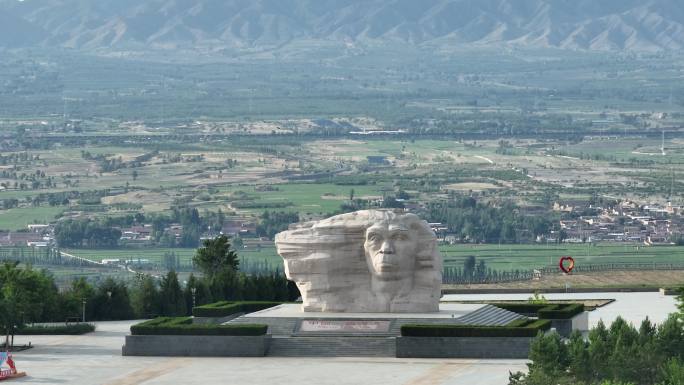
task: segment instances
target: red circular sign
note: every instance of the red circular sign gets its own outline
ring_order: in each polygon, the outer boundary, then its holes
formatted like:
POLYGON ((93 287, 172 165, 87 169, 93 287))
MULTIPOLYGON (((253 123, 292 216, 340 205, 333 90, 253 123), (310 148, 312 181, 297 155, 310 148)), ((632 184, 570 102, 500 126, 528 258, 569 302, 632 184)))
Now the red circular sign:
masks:
POLYGON ((575 263, 574 259, 572 257, 568 256, 562 256, 559 262, 559 266, 562 271, 567 274, 570 274, 573 269, 574 269, 575 263))

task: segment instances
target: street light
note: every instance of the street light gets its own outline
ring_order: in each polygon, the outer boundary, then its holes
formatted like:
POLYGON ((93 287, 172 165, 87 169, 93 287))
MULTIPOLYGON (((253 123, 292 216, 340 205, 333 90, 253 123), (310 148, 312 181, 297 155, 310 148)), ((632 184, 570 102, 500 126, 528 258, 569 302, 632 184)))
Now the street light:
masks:
POLYGON ((82 322, 85 323, 86 321, 86 299, 84 296, 82 299, 82 322))

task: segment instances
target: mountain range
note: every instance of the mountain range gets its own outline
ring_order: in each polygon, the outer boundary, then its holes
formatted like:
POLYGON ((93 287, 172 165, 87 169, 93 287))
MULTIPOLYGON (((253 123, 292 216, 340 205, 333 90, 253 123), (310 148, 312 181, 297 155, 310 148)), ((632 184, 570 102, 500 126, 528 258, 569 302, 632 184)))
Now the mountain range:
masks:
POLYGON ((82 49, 170 49, 182 47, 246 48, 264 46, 278 46, 302 40, 338 41, 353 44, 357 42, 395 42, 419 45, 481 46, 502 45, 525 47, 548 47, 585 50, 632 50, 643 51, 678 50, 684 48, 684 1, 678 0, 22 0, 0 0, 0 47, 54 46, 82 49))

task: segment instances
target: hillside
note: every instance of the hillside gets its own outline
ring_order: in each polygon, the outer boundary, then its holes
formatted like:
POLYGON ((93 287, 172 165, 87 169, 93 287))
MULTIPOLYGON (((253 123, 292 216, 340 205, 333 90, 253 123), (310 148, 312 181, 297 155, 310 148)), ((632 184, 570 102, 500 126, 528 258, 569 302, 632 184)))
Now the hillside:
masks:
POLYGON ((117 47, 149 49, 205 46, 214 49, 280 45, 299 40, 322 40, 346 42, 399 42, 453 46, 466 45, 509 45, 525 47, 552 47, 569 49, 654 51, 659 50, 678 50, 684 46, 684 4, 677 0, 449 0, 204 0, 85 1, 78 0, 0 0, 0 46, 58 46, 87 49, 117 47))

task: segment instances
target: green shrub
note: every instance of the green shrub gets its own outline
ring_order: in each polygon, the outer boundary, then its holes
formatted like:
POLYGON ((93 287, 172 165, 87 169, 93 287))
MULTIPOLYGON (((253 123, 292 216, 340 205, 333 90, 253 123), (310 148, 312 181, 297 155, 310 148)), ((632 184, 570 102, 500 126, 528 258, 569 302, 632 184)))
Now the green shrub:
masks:
POLYGON ((161 317, 156 319, 148 321, 131 326, 131 333, 134 335, 206 335, 229 336, 258 336, 265 335, 267 331, 267 325, 244 324, 228 325, 204 325, 192 324, 192 317, 161 317))
POLYGON ((573 317, 578 314, 582 313, 584 310, 584 305, 576 303, 574 304, 563 305, 555 308, 546 307, 539 310, 537 314, 540 319, 568 319, 573 317))
POLYGON ((251 301, 234 302, 224 301, 192 308, 194 317, 208 317, 215 318, 226 317, 238 313, 248 313, 262 310, 282 304, 281 302, 251 301))
POLYGON ((488 326, 466 325, 403 325, 401 328, 401 335, 415 337, 535 337, 539 332, 548 330, 551 326, 550 320, 526 320, 525 324, 514 321, 517 326, 488 326))
POLYGON ((24 327, 17 330, 16 334, 19 335, 79 335, 92 332, 95 330, 95 325, 87 323, 81 323, 77 324, 60 326, 38 326, 24 327))

